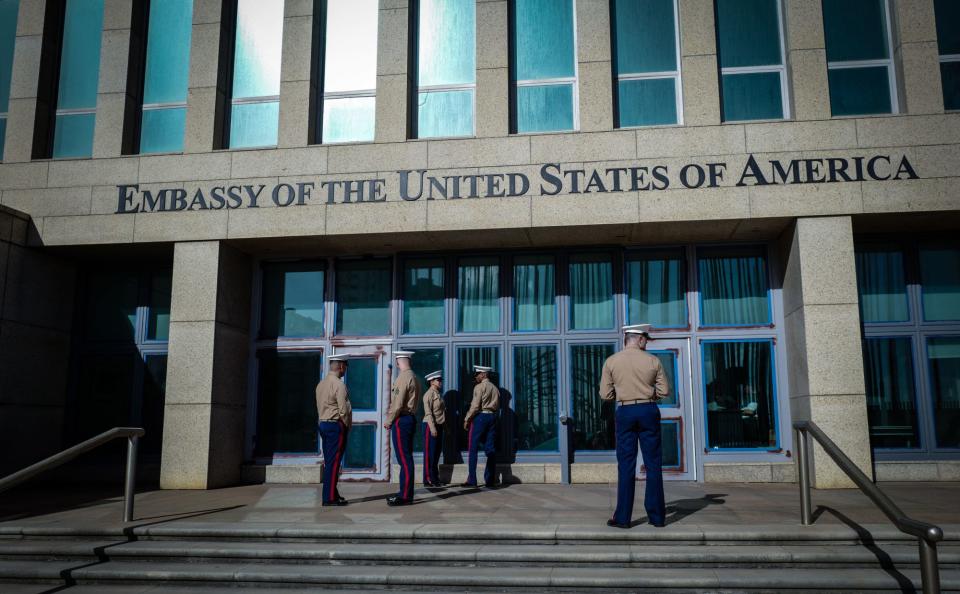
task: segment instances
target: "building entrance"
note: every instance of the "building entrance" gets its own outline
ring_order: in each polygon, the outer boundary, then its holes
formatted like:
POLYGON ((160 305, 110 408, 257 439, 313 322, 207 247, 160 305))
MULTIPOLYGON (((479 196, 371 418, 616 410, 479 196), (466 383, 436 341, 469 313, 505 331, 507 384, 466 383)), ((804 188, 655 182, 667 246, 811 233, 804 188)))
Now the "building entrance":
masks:
MULTIPOLYGON (((696 425, 693 421, 693 407, 690 377, 689 351, 689 339, 680 340, 654 340, 648 346, 648 352, 658 357, 663 365, 670 385, 670 394, 660 402, 662 446, 662 463, 665 480, 695 480, 697 476, 693 430, 696 425)), ((643 479, 645 472, 642 461, 638 460, 637 476, 643 479)))
POLYGON ((388 406, 391 381, 391 350, 389 345, 365 345, 360 346, 337 346, 336 353, 345 352, 352 354, 344 380, 349 390, 353 413, 353 423, 349 433, 343 468, 342 480, 389 480, 390 457, 389 434, 381 425, 388 406))

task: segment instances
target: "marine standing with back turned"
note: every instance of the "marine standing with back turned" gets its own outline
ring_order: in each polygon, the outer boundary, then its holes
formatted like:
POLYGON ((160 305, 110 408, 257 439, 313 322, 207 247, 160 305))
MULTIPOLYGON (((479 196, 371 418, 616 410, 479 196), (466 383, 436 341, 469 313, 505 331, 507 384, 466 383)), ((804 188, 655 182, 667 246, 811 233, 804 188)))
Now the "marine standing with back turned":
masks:
POLYGON ((348 366, 348 355, 330 355, 328 373, 317 386, 315 392, 319 423, 318 428, 321 437, 324 463, 323 469, 322 506, 340 506, 348 504, 346 499, 341 496, 337 488, 338 479, 346 446, 348 433, 352 423, 352 408, 349 398, 349 392, 343 380, 348 366))
POLYGON ((424 377, 429 386, 423 397, 424 414, 423 421, 424 441, 423 484, 429 487, 439 487, 443 486, 439 473, 439 462, 445 422, 445 404, 440 394, 443 379, 441 371, 435 371, 424 377))
POLYGON ((413 502, 415 473, 413 454, 413 440, 415 428, 415 417, 420 398, 420 387, 416 376, 412 370, 410 359, 415 352, 409 351, 395 351, 394 355, 400 372, 392 385, 391 399, 384 428, 391 431, 393 445, 400 468, 400 485, 397 495, 388 497, 387 502, 390 506, 408 505, 413 502))
POLYGON ((475 365, 474 368, 476 385, 474 389, 472 402, 464 421, 464 429, 468 431, 469 465, 467 481, 460 486, 477 487, 476 471, 479 445, 483 444, 486 457, 486 466, 484 472, 484 485, 491 488, 497 486, 495 445, 496 435, 496 416, 499 410, 500 393, 496 386, 488 379, 492 371, 491 367, 475 365))

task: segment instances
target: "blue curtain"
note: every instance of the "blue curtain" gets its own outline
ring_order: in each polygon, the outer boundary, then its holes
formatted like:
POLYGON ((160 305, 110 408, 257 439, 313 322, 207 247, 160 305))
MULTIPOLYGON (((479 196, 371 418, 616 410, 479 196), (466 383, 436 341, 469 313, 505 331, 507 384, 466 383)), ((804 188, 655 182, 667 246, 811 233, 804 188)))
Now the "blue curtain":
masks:
POLYGON ((882 245, 858 246, 855 259, 861 315, 863 323, 886 322, 900 322, 909 320, 908 301, 903 252, 899 245, 884 244, 882 245))
POLYGON ((497 257, 481 257, 479 258, 464 258, 460 260, 458 270, 458 329, 462 332, 495 332, 500 330, 499 273, 499 262, 497 257))
POLYGON ((555 268, 553 256, 534 256, 517 256, 514 261, 514 291, 515 311, 514 330, 519 331, 543 331, 556 329, 555 268))
POLYGON ((606 359, 614 353, 614 344, 576 344, 571 346, 570 368, 571 372, 572 414, 574 421, 573 441, 576 450, 613 450, 615 446, 615 403, 601 400, 598 391, 601 375, 602 367, 606 359))
POLYGON ((613 268, 610 254, 585 254, 571 256, 569 269, 570 281, 570 328, 576 330, 599 329, 610 329, 614 326, 613 268))
POLYGON ((865 342, 865 375, 868 413, 872 448, 919 448, 919 431, 916 406, 911 338, 867 338, 865 342))
POLYGON ((516 346, 514 350, 515 398, 514 409, 518 430, 518 450, 523 451, 558 451, 558 387, 557 350, 555 346, 542 345, 516 346))
POLYGON ((687 320, 684 260, 682 250, 669 250, 665 251, 646 251, 628 255, 627 270, 629 324, 650 323, 659 328, 688 326, 687 320))
POLYGON ((774 384, 771 341, 757 341, 703 342, 703 372, 706 403, 709 449, 768 449, 777 446, 777 428, 775 422, 774 384))
POLYGON ((698 263, 701 301, 701 325, 706 326, 737 326, 766 325, 772 323, 768 297, 768 282, 765 251, 762 247, 726 247, 700 250, 698 263))
POLYGON ((444 263, 442 259, 428 259, 406 261, 404 272, 403 332, 409 334, 444 334, 445 326, 444 263))

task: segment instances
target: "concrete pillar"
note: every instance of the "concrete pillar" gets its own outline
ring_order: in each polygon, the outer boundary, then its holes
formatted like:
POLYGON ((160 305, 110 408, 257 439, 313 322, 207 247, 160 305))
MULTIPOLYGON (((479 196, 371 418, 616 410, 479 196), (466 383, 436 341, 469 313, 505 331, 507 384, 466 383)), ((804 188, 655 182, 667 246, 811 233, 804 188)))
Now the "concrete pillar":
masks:
POLYGON ((133 0, 105 0, 104 5, 103 26, 100 59, 97 105, 94 133, 93 158, 121 156, 131 29, 132 9, 133 0))
POLYGON ((251 266, 247 256, 220 241, 175 244, 168 363, 161 469, 161 489, 204 489, 232 485, 239 481, 243 454, 249 337, 251 266))
POLYGON ((679 0, 679 26, 681 42, 681 71, 683 94, 683 124, 690 126, 716 125, 721 122, 719 78, 714 4, 714 0, 679 0))
POLYGON ((410 75, 408 64, 409 22, 409 7, 405 0, 396 1, 380 0, 380 8, 378 16, 376 113, 375 126, 375 142, 402 142, 407 139, 409 127, 409 90, 415 82, 407 79, 410 75))
POLYGON ((190 62, 184 146, 184 153, 209 152, 213 150, 216 113, 218 97, 218 73, 222 0, 195 0, 190 53, 190 62))
POLYGON ((476 98, 475 127, 477 137, 500 137, 508 135, 510 118, 509 107, 509 63, 508 52, 509 38, 507 2, 502 0, 476 3, 476 69, 476 98))
MULTIPOLYGON (((868 475, 872 474, 865 390, 851 217, 798 218, 794 227, 786 232, 783 241, 786 263, 783 284, 783 297, 792 420, 813 420, 868 475)), ((853 485, 820 448, 816 446, 813 458, 814 485, 819 488, 845 488, 853 485)))
POLYGON ((894 0, 893 4, 895 29, 894 36, 894 53, 900 93, 900 113, 917 114, 935 114, 944 112, 934 5, 934 0, 894 0))
POLYGON ((5 141, 2 159, 4 163, 30 162, 32 149, 42 42, 46 5, 46 0, 20 1, 19 6, 5 141))
POLYGON ((822 120, 831 118, 831 114, 822 8, 822 0, 785 0, 785 17, 787 60, 793 107, 793 118, 797 120, 822 120))
POLYGON ((310 134, 309 126, 310 116, 311 75, 314 14, 314 1, 305 2, 286 2, 283 32, 278 147, 304 147, 308 145, 310 134))
POLYGON ((610 3, 606 0, 578 0, 576 4, 577 50, 579 97, 579 129, 585 132, 611 130, 613 127, 613 115, 612 88, 610 3))

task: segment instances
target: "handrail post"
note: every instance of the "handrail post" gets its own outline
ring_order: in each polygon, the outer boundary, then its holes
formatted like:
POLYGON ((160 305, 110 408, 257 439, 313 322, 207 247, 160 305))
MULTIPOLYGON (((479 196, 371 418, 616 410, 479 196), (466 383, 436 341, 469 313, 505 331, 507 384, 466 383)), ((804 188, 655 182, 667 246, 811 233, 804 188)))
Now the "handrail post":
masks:
POLYGON ((135 435, 128 437, 128 442, 125 479, 124 502, 124 513, 123 522, 128 523, 133 521, 136 471, 136 464, 138 444, 138 436, 135 435))
POLYGON ((799 475, 800 501, 801 507, 801 524, 807 526, 812 524, 812 513, 809 459, 808 439, 805 429, 796 429, 797 443, 797 460, 799 475))
POLYGON ((935 542, 931 542, 924 538, 919 538, 919 554, 922 585, 922 590, 924 594, 940 594, 941 590, 938 561, 937 547, 935 542))

